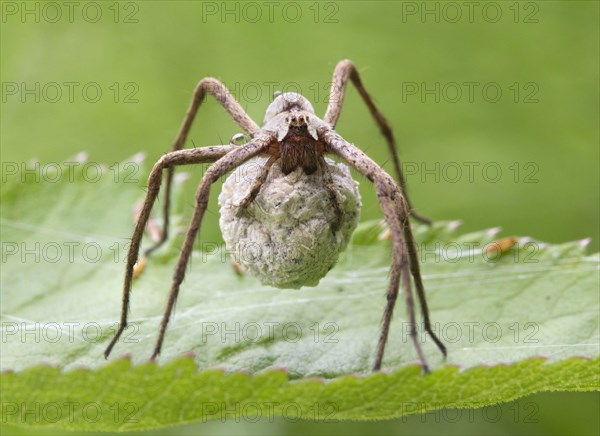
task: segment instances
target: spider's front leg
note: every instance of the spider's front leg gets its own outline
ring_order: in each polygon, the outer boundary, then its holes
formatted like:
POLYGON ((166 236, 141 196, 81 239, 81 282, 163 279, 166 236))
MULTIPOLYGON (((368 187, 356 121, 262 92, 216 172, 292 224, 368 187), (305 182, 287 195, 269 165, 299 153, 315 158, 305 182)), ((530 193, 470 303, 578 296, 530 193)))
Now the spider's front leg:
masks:
POLYGON ((122 305, 119 328, 104 352, 105 357, 108 357, 112 349, 127 326, 127 318, 132 280, 134 276, 134 269, 138 261, 138 255, 144 230, 149 218, 152 207, 158 195, 162 180, 162 172, 175 166, 211 162, 223 157, 237 148, 232 146, 213 146, 201 148, 175 151, 164 155, 154 166, 149 176, 147 193, 134 230, 128 252, 125 277, 123 288, 122 305))
POLYGON ((431 327, 428 310, 413 237, 408 219, 409 213, 409 208, 401 189, 391 177, 369 157, 356 147, 346 141, 332 130, 325 130, 320 133, 329 150, 342 158, 375 184, 377 196, 392 236, 392 263, 390 271, 390 279, 387 292, 387 300, 373 370, 380 370, 382 362, 401 279, 404 289, 410 329, 409 333, 424 371, 428 373, 429 369, 419 341, 417 337, 416 322, 411 279, 411 273, 415 282, 426 329, 444 356, 447 354, 446 349, 431 327))
MULTIPOLYGON (((213 96, 221 105, 232 119, 248 134, 252 137, 256 136, 260 131, 260 127, 249 117, 224 84, 212 77, 208 77, 201 80, 196 87, 194 91, 192 100, 184 117, 183 121, 172 146, 172 151, 176 151, 182 149, 199 108, 207 94, 213 96)), ((170 167, 167 171, 164 190, 165 194, 163 208, 163 220, 162 231, 160 237, 156 243, 147 249, 144 254, 148 256, 162 245, 168 238, 168 234, 171 190, 174 168, 170 167)))
POLYGON ((250 159, 264 152, 270 145, 274 138, 268 135, 260 135, 247 144, 237 148, 221 158, 208 168, 196 192, 196 206, 186 234, 176 266, 166 308, 160 325, 159 334, 151 359, 154 360, 160 353, 166 329, 178 295, 181 284, 185 276, 186 269, 193 247, 194 241, 200 229, 201 222, 208 205, 211 185, 228 172, 250 159))
POLYGON ((332 82, 328 107, 324 116, 324 121, 330 124, 332 128, 335 128, 342 109, 346 89, 348 81, 352 82, 360 94, 377 124, 383 136, 385 137, 392 160, 398 183, 408 204, 411 216, 422 223, 431 224, 431 220, 416 213, 413 209, 408 197, 406 183, 398 153, 398 148, 391 128, 388 122, 376 105, 372 98, 362 83, 359 73, 352 61, 346 59, 341 61, 337 64, 333 74, 332 82))

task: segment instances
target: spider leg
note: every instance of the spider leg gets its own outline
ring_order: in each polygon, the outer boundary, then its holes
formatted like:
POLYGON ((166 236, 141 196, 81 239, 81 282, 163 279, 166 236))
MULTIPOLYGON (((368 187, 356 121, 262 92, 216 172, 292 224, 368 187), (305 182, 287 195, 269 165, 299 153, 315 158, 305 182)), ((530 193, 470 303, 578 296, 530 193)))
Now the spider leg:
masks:
POLYGON ((142 238, 145 226, 148 221, 152 207, 157 197, 161 183, 163 170, 168 169, 174 166, 209 162, 213 162, 238 148, 231 146, 212 146, 200 148, 175 151, 162 156, 154 166, 149 176, 146 197, 136 223, 128 253, 122 300, 122 305, 119 328, 104 353, 106 359, 109 355, 112 349, 127 326, 127 318, 132 280, 142 238))
MULTIPOLYGON (((197 85, 194 91, 192 100, 188 108, 178 133, 172 146, 172 151, 180 150, 183 147, 196 114, 206 95, 209 94, 214 97, 237 124, 247 133, 253 137, 259 133, 260 127, 249 117, 224 84, 215 78, 208 77, 201 80, 197 85)), ((163 209, 163 223, 161 237, 156 243, 146 250, 145 255, 149 255, 163 244, 167 240, 168 236, 170 201, 171 190, 174 168, 168 168, 165 183, 165 195, 163 209)))
POLYGON ((260 172, 254 181, 249 192, 238 205, 240 209, 239 209, 238 215, 246 208, 251 204, 259 193, 262 186, 266 180, 269 173, 271 166, 281 157, 277 154, 271 155, 264 165, 261 168, 260 172))
POLYGON ((321 167, 323 177, 324 185, 323 185, 329 196, 330 202, 334 210, 336 217, 336 221, 332 223, 331 228, 334 233, 338 231, 340 227, 342 220, 343 216, 343 212, 338 200, 334 183, 327 163, 322 155, 319 155, 319 163, 321 167))
POLYGON ((417 337, 416 322, 411 279, 410 278, 409 262, 405 242, 402 235, 402 228, 408 224, 407 219, 409 209, 406 204, 402 204, 403 214, 399 216, 395 206, 404 202, 401 191, 390 186, 389 182, 383 182, 377 179, 376 184, 377 195, 387 222, 390 227, 392 238, 392 264, 390 276, 390 283, 387 293, 387 303, 384 312, 382 328, 378 343, 376 359, 373 367, 374 371, 380 370, 389 333, 389 329, 398 292, 400 278, 405 291, 405 297, 409 321, 409 333, 422 365, 424 372, 429 373, 429 368, 417 337))
POLYGON ((447 350, 445 346, 439 338, 433 331, 429 315, 429 311, 426 299, 425 291, 422 279, 416 247, 416 245, 410 224, 406 222, 403 228, 405 241, 409 256, 411 273, 413 277, 421 310, 423 317, 425 330, 431 337, 439 349, 442 353, 444 357, 447 357, 447 350))
POLYGON ((385 137, 398 181, 409 207, 411 216, 422 223, 431 224, 431 220, 414 212, 408 197, 406 184, 401 165, 398 153, 398 148, 391 127, 386 119, 377 107, 363 85, 358 72, 355 66, 350 60, 346 59, 339 62, 336 67, 333 74, 329 103, 324 117, 324 121, 330 124, 332 128, 335 128, 342 109, 346 87, 349 80, 354 84, 379 127, 382 134, 385 137))
POLYGON ((386 220, 390 228, 392 237, 392 265, 390 273, 390 280, 387 293, 387 303, 384 313, 382 328, 378 343, 377 354, 373 370, 379 370, 382 362, 399 285, 401 278, 405 291, 405 295, 410 327, 409 333, 424 370, 428 373, 428 366, 421 347, 417 337, 415 313, 410 275, 414 277, 421 309, 427 326, 427 330, 434 340, 444 355, 446 355, 446 349, 433 332, 430 325, 428 309, 425 298, 425 293, 420 273, 414 240, 408 222, 409 210, 408 205, 401 189, 388 174, 363 152, 355 146, 349 143, 332 130, 322 132, 322 138, 327 145, 329 151, 334 153, 349 163, 358 171, 375 184, 377 195, 386 220))
POLYGON ((175 270, 171 289, 169 293, 168 300, 159 330, 159 335, 150 360, 154 360, 160 353, 166 329, 178 295, 181 284, 184 278, 187 265, 193 248, 193 244, 200 227, 202 219, 208 205, 211 185, 228 172, 254 156, 264 152, 274 139, 270 136, 261 136, 225 155, 208 168, 196 192, 196 206, 190 222, 175 270))

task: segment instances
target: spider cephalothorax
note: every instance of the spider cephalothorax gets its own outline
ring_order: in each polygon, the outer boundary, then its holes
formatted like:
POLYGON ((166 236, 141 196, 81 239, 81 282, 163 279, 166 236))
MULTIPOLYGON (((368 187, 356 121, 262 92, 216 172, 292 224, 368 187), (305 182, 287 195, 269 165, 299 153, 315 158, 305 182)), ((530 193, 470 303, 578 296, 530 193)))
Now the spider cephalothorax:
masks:
POLYGON ((148 179, 148 191, 133 234, 128 254, 123 291, 123 301, 119 328, 105 351, 107 357, 126 327, 131 287, 143 233, 162 182, 162 172, 166 170, 163 216, 163 230, 160 240, 144 252, 147 257, 168 238, 170 191, 174 166, 213 162, 204 175, 196 193, 196 204, 173 276, 173 281, 152 359, 156 358, 160 352, 168 322, 172 313, 202 219, 207 208, 211 185, 221 177, 253 158, 264 157, 262 167, 247 188, 248 192, 235 206, 240 217, 256 198, 276 163, 284 176, 302 170, 307 177, 318 176, 328 199, 327 204, 331 211, 330 231, 334 234, 344 226, 344 214, 325 154, 330 154, 342 159, 375 185, 377 197, 390 231, 392 246, 390 275, 382 326, 375 355, 373 370, 380 369, 401 280, 404 288, 410 328, 410 336, 425 372, 428 368, 416 331, 416 321, 412 287, 415 286, 425 329, 445 356, 446 348, 433 331, 431 326, 415 243, 409 222, 409 216, 427 222, 412 211, 407 196, 394 138, 387 122, 363 86, 355 66, 348 60, 342 60, 334 71, 329 103, 323 119, 318 117, 309 101, 298 93, 279 94, 268 107, 262 129, 251 119, 223 84, 214 78, 204 78, 196 87, 192 101, 170 153, 163 156, 155 165, 148 179), (395 180, 358 148, 341 137, 334 129, 340 114, 348 80, 355 85, 387 141, 397 179, 395 180), (233 144, 190 149, 182 149, 195 116, 207 93, 212 95, 251 138, 249 142, 240 146, 233 144))
POLYGON ((263 130, 275 133, 277 137, 277 143, 269 150, 270 154, 279 154, 281 161, 281 167, 284 174, 288 174, 298 167, 302 167, 306 174, 312 174, 317 170, 319 163, 319 156, 324 154, 325 149, 324 144, 318 141, 318 128, 325 127, 325 123, 315 115, 313 107, 307 99, 296 93, 285 93, 276 97, 267 110, 263 130))

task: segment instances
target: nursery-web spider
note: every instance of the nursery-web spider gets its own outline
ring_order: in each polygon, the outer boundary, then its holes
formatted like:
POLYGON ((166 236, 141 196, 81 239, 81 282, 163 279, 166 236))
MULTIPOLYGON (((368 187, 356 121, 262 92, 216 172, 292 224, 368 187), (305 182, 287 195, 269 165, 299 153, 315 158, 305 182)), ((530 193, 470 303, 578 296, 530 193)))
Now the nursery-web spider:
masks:
MULTIPOLYGON (((300 167, 308 174, 315 172, 318 167, 323 168, 324 188, 330 190, 327 167, 324 163, 324 154, 330 153, 340 157, 375 185, 376 194, 390 231, 392 243, 392 258, 385 310, 373 370, 380 370, 393 313, 401 280, 404 289, 410 327, 410 335, 424 371, 429 372, 426 360, 417 337, 412 285, 413 279, 424 322, 424 327, 445 357, 446 349, 431 327, 425 293, 414 239, 409 222, 409 215, 423 222, 429 221, 414 213, 407 198, 404 180, 393 134, 389 125, 362 84, 357 70, 351 61, 343 60, 336 66, 333 76, 329 103, 323 120, 316 116, 310 102, 299 94, 289 93, 277 95, 267 110, 262 129, 253 121, 221 82, 213 78, 204 78, 198 84, 171 151, 160 158, 149 175, 147 192, 129 247, 123 290, 121 315, 119 328, 103 354, 107 357, 126 327, 132 280, 143 233, 161 185, 163 171, 166 170, 162 233, 160 239, 144 253, 146 257, 164 243, 168 236, 170 197, 174 168, 180 165, 214 163, 206 171, 196 192, 196 204, 175 270, 166 308, 162 320, 152 359, 159 355, 168 323, 183 280, 194 242, 207 207, 211 185, 222 176, 255 156, 263 155, 269 158, 240 207, 245 208, 258 194, 271 166, 279 159, 284 175, 300 167), (349 80, 354 84, 386 139, 396 175, 397 182, 361 150, 341 137, 334 129, 341 112, 346 87, 349 80), (207 94, 212 95, 232 118, 252 139, 240 147, 232 144, 189 149, 182 149, 198 109, 207 94)), ((331 195, 331 203, 339 217, 340 209, 335 196, 331 195)))

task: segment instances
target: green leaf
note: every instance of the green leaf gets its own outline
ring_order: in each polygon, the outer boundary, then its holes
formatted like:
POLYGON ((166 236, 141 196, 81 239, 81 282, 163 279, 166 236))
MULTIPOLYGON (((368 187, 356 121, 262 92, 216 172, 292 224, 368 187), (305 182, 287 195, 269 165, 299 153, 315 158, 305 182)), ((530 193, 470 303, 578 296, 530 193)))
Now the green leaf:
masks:
MULTIPOLYGON (((419 327, 423 348, 433 372, 423 377, 409 336, 403 301, 399 298, 381 374, 371 372, 384 304, 390 257, 384 226, 378 222, 362 223, 338 265, 314 288, 283 290, 261 286, 256 278, 235 275, 224 249, 200 243, 184 282, 158 364, 146 363, 155 341, 181 239, 180 234, 150 260, 143 274, 134 284, 130 317, 132 323, 107 363, 101 355, 118 321, 126 244, 133 228, 132 207, 144 197, 145 172, 136 161, 94 170, 103 176, 95 180, 92 163, 61 167, 58 180, 16 172, 2 187, 1 233, 2 237, 2 423, 14 426, 106 431, 144 429, 224 417, 282 416, 333 421, 347 419, 381 419, 445 407, 479 407, 546 390, 600 390, 598 256, 585 254, 585 240, 552 246, 525 237, 501 254, 483 253, 482 248, 497 238, 498 229, 459 235, 456 222, 415 227, 432 322, 450 352, 446 361, 419 327), (118 358, 128 352, 130 359, 118 358)), ((184 225, 192 201, 182 197, 180 182, 174 212, 174 230, 184 225)))

